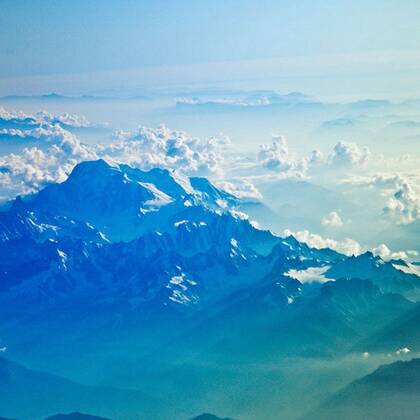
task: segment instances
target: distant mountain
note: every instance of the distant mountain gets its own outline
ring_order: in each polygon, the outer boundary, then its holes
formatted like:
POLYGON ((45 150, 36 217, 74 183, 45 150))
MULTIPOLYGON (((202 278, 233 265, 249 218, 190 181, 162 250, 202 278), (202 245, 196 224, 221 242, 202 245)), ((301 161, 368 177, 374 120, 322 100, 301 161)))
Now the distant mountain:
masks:
POLYGON ((408 362, 397 362, 380 367, 371 374, 355 381, 337 393, 319 408, 304 419, 311 420, 316 420, 320 419, 327 420, 339 419, 346 420, 362 419, 377 420, 417 420, 420 410, 420 359, 414 359, 408 362))
POLYGON ((75 412, 74 413, 66 414, 59 414, 51 416, 44 420, 110 420, 110 419, 102 417, 75 412))
POLYGON ((267 109, 277 108, 284 109, 298 107, 318 107, 324 105, 312 97, 299 92, 291 92, 287 94, 280 94, 276 92, 260 90, 252 92, 235 97, 229 96, 225 97, 199 98, 195 97, 179 100, 176 105, 180 109, 187 109, 193 107, 198 107, 202 110, 210 111, 213 110, 222 110, 226 111, 233 110, 260 109, 269 108, 267 109))
POLYGON ((26 101, 44 101, 48 102, 77 101, 103 100, 110 100, 115 98, 104 96, 85 95, 77 96, 69 96, 57 93, 52 92, 47 94, 37 95, 12 95, 0 97, 0 101, 9 102, 25 100, 26 101))
POLYGON ((155 96, 156 92, 150 92, 150 94, 133 94, 111 95, 100 94, 84 95, 72 95, 72 96, 55 93, 44 94, 40 95, 9 95, 0 97, 0 102, 19 102, 23 101, 28 102, 62 102, 100 102, 107 101, 105 102, 116 101, 141 101, 148 100, 155 96))
POLYGON ((52 101, 57 100, 63 100, 69 97, 66 96, 61 94, 60 94, 52 92, 52 93, 40 95, 10 95, 1 97, 0 100, 7 101, 12 101, 24 99, 27 100, 48 100, 52 101))
MULTIPOLYGON (((137 411, 146 413, 151 402, 141 393, 136 391, 125 391, 116 389, 86 386, 78 384, 60 377, 28 369, 16 363, 0 357, 0 408, 3 415, 20 418, 37 418, 48 416, 55 412, 80 410, 81 411, 92 411, 111 416, 124 413, 129 414, 137 411)), ((86 417, 73 417, 77 419, 86 417)))
POLYGON ((212 414, 205 413, 205 414, 200 415, 190 420, 233 420, 233 419, 225 417, 226 418, 222 418, 212 414))

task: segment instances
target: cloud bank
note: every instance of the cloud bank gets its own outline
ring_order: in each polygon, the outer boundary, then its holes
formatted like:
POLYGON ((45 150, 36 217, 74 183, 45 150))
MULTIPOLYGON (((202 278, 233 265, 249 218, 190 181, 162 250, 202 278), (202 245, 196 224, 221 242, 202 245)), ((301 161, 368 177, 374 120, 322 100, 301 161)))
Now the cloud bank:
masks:
POLYGON ((97 147, 97 152, 101 156, 128 163, 139 168, 147 170, 156 167, 175 169, 185 174, 206 176, 213 175, 219 175, 223 172, 224 156, 224 150, 230 145, 230 140, 223 136, 206 139, 199 139, 181 131, 172 130, 162 124, 159 128, 140 127, 137 134, 132 135, 128 133, 117 133, 117 139, 110 144, 97 147))
POLYGON ((10 111, 0 106, 0 129, 9 128, 13 128, 22 130, 44 126, 57 125, 67 129, 76 128, 88 128, 101 126, 96 124, 93 124, 83 116, 67 113, 56 115, 44 111, 33 114, 29 114, 19 111, 10 111))
POLYGON ((288 229, 285 229, 282 234, 284 236, 294 236, 298 241, 303 242, 316 249, 329 248, 341 253, 349 256, 354 255, 358 255, 365 251, 365 248, 361 246, 358 242, 354 240, 349 238, 339 241, 329 238, 324 238, 318 234, 312 233, 307 230, 297 231, 294 232, 288 229))
POLYGON ((361 177, 354 177, 345 181, 345 182, 353 185, 366 187, 379 190, 386 198, 386 203, 383 209, 384 213, 390 216, 398 224, 410 224, 420 219, 420 197, 419 178, 416 176, 411 179, 406 176, 402 176, 398 174, 378 174, 373 176, 361 177))

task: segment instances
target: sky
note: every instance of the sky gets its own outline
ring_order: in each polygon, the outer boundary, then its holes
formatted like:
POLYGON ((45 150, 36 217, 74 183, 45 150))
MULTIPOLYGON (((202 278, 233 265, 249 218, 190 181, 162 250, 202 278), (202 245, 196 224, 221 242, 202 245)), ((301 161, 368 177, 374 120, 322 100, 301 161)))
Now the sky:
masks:
POLYGON ((420 65, 420 9, 417 1, 307 1, 291 2, 262 0, 257 2, 248 0, 238 1, 118 1, 77 0, 71 1, 1 0, 0 24, 0 95, 45 93, 52 90, 67 93, 87 93, 94 90, 131 88, 172 85, 229 83, 248 87, 294 89, 296 77, 312 93, 325 93, 323 79, 329 78, 334 86, 329 93, 362 92, 371 89, 373 95, 383 95, 387 89, 391 95, 413 95, 413 85, 420 80, 418 73, 420 65))

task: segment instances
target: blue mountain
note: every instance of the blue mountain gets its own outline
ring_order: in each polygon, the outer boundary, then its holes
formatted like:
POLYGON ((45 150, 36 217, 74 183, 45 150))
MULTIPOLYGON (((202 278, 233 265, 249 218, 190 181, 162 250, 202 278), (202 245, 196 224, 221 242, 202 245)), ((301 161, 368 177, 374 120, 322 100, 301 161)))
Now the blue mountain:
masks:
POLYGON ((381 366, 370 374, 356 380, 336 393, 318 408, 305 417, 305 420, 323 419, 327 420, 339 418, 345 420, 349 420, 357 418, 363 418, 377 420, 381 419, 388 420, 398 419, 407 420, 417 419, 420 405, 420 397, 418 391, 420 384, 420 359, 414 359, 410 361, 401 361, 381 366))
MULTIPOLYGON (((190 388, 207 396, 215 373, 206 364, 249 366, 270 362, 279 357, 340 357, 415 309, 411 300, 419 291, 419 278, 397 261, 386 262, 368 253, 357 257, 348 257, 329 249, 314 249, 290 236, 285 238, 255 227, 241 211, 243 201, 214 186, 208 179, 182 177, 176 173, 158 168, 147 171, 99 160, 79 163, 64 183, 48 185, 38 193, 13 200, 0 214, 0 345, 7 347, 19 362, 83 382, 133 388, 163 399, 164 410, 179 409, 180 394, 191 404, 179 417, 187 418, 202 410, 202 399, 191 400, 190 388)), ((223 372, 219 378, 222 384, 231 380, 229 373, 223 372)), ((109 412, 90 411, 111 417, 109 412)), ((159 418, 159 404, 154 414, 159 418)))
POLYGON ((204 178, 184 178, 167 170, 155 169, 144 171, 124 165, 112 165, 102 160, 79 163, 64 183, 49 185, 38 193, 14 200, 6 211, 0 213, 0 301, 12 301, 25 312, 39 309, 39 304, 51 307, 64 302, 71 306, 104 304, 137 312, 140 307, 158 311, 167 307, 203 307, 251 287, 256 288, 279 283, 286 302, 304 295, 304 286, 290 272, 302 272, 313 267, 325 267, 326 279, 357 278, 371 281, 384 292, 417 291, 420 283, 416 275, 404 272, 370 254, 348 258, 329 249, 313 249, 291 237, 282 239, 268 231, 256 229, 237 208, 241 203, 237 198, 217 188, 204 178))

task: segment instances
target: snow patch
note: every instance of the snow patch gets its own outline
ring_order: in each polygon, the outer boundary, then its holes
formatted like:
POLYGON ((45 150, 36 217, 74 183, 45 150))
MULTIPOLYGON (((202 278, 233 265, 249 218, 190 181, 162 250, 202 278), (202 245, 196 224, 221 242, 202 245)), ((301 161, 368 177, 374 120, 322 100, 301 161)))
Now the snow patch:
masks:
POLYGON ((417 266, 412 264, 408 262, 405 262, 406 265, 394 264, 391 265, 396 269, 401 271, 407 274, 413 274, 419 277, 420 277, 420 266, 417 266))
POLYGON ((321 267, 310 267, 304 270, 299 270, 291 269, 283 275, 290 277, 299 281, 302 283, 309 283, 316 282, 323 283, 332 280, 325 277, 324 275, 331 266, 325 266, 321 267))
MULTIPOLYGON (((196 295, 189 293, 189 288, 192 287, 197 286, 197 282, 193 280, 188 278, 185 273, 182 272, 178 275, 172 276, 169 281, 165 288, 171 289, 171 294, 168 299, 178 304, 194 304, 198 301, 198 297, 196 295)), ((177 269, 181 270, 180 269, 177 265, 177 269)))

